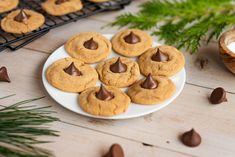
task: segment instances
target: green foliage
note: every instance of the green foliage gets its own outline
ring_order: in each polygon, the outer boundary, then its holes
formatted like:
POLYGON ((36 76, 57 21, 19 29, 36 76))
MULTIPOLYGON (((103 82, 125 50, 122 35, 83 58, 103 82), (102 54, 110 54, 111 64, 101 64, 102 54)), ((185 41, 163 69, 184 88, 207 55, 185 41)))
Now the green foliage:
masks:
MULTIPOLYGON (((3 157, 46 157, 53 156, 50 151, 35 146, 35 144, 39 144, 48 142, 49 141, 44 141, 36 139, 40 136, 57 136, 57 131, 52 130, 45 126, 45 125, 58 120, 58 119, 49 115, 53 111, 48 111, 49 107, 39 107, 32 105, 24 105, 26 104, 43 98, 37 98, 18 102, 9 106, 4 106, 0 105, 0 156, 3 157)), ((7 97, 0 98, 0 100, 8 97, 10 96, 5 96, 7 97)), ((14 95, 9 95, 12 96, 14 95)))
POLYGON ((200 46, 202 40, 206 40, 208 43, 213 38, 217 39, 221 33, 226 27, 233 26, 235 23, 235 8, 233 0, 186 0, 182 1, 174 0, 153 0, 144 3, 140 6, 140 10, 137 14, 131 13, 127 13, 120 16, 110 25, 114 26, 118 26, 123 27, 127 26, 131 28, 138 28, 144 30, 151 30, 153 34, 159 36, 160 39, 165 41, 166 44, 174 45, 180 48, 185 48, 193 53, 197 51, 200 46))

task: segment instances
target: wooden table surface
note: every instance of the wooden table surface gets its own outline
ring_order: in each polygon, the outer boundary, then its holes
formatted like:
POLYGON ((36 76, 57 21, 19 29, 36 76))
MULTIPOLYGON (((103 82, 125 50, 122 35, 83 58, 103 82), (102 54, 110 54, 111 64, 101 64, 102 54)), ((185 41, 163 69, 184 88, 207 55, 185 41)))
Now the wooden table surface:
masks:
POLYGON ((51 105, 53 110, 57 112, 55 116, 59 117, 61 121, 53 124, 52 128, 60 131, 60 137, 47 139, 55 142, 41 146, 53 151, 57 157, 101 157, 113 143, 120 143, 123 147, 127 157, 235 157, 235 77, 224 66, 220 60, 218 54, 217 43, 212 43, 208 46, 200 49, 198 54, 208 58, 209 64, 205 69, 201 70, 195 65, 195 61, 198 55, 191 55, 185 52, 186 62, 187 81, 182 93, 172 104, 165 108, 152 114, 138 118, 126 120, 98 120, 81 116, 70 111, 62 107, 50 98, 42 85, 41 76, 42 66, 50 54, 64 43, 71 36, 79 32, 86 31, 95 31, 103 33, 115 33, 119 30, 116 28, 101 28, 123 12, 133 11, 137 11, 138 7, 137 6, 145 0, 136 0, 124 10, 115 12, 103 13, 61 27, 51 31, 46 35, 21 49, 15 52, 11 52, 6 50, 0 54, 0 66, 6 66, 9 71, 12 83, 0 83, 0 97, 15 93, 16 96, 0 101, 1 104, 8 104, 20 100, 47 95, 45 99, 35 102, 39 106, 44 106, 51 105), (194 127, 202 136, 202 144, 196 148, 190 148, 183 145, 178 138, 181 133, 194 127), (227 92, 228 102, 220 105, 211 105, 207 99, 213 88, 220 87, 224 87, 227 92))

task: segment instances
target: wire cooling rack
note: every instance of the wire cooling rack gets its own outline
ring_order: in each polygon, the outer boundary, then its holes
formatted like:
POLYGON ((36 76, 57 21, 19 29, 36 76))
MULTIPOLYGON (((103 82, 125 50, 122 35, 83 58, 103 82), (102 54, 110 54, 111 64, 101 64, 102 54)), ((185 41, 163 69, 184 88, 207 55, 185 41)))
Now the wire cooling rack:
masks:
MULTIPOLYGON (((45 16, 45 22, 43 26, 42 26, 38 29, 32 32, 24 34, 19 34, 21 35, 15 34, 7 33, 0 29, 0 52, 8 48, 13 51, 14 51, 26 45, 49 32, 52 29, 69 23, 74 22, 80 19, 97 14, 98 13, 106 11, 110 11, 123 9, 126 5, 130 4, 132 0, 115 0, 102 3, 94 3, 90 2, 87 0, 82 0, 83 5, 83 9, 77 12, 68 14, 63 16, 53 16, 49 15, 42 9, 40 4, 44 1, 42 0, 21 0, 19 5, 18 8, 26 8, 34 10, 38 12, 39 12, 45 16)), ((10 12, 6 13, 0 14, 0 19, 2 19, 10 12)))

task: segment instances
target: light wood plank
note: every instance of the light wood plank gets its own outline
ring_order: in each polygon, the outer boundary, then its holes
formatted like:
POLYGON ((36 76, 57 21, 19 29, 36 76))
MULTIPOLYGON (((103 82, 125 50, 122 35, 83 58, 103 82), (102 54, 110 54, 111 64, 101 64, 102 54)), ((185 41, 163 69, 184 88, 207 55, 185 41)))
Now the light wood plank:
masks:
POLYGON ((89 157, 100 157, 105 154, 113 143, 118 143, 122 146, 124 150, 125 156, 141 157, 148 156, 170 157, 174 156, 175 157, 190 157, 190 155, 175 152, 168 150, 155 147, 151 147, 145 146, 141 143, 128 140, 121 138, 108 135, 94 131, 62 123, 55 123, 53 129, 60 130, 60 137, 52 138, 46 138, 46 140, 51 140, 56 142, 43 145, 41 146, 54 151, 56 157, 66 157, 66 156, 70 157, 74 156, 89 157))
POLYGON ((226 89, 226 90, 230 92, 235 93, 235 84, 233 83, 235 79, 235 75, 228 71, 221 60, 219 56, 219 52, 217 42, 213 42, 208 45, 209 46, 204 46, 199 50, 198 54, 194 54, 192 55, 188 53, 184 53, 186 58, 187 81, 188 83, 211 88, 222 87, 226 89), (208 59, 208 65, 203 69, 201 69, 195 64, 198 57, 203 57, 208 59))
POLYGON ((145 2, 150 1, 148 0, 132 0, 132 3, 129 5, 125 6, 125 9, 117 11, 106 12, 100 13, 94 16, 91 16, 90 19, 94 19, 99 21, 103 21, 104 22, 109 23, 115 20, 116 17, 123 14, 128 13, 137 13, 139 10, 140 9, 139 6, 145 2))
MULTIPOLYGON (((190 85, 186 85, 183 92, 180 97, 176 100, 168 107, 160 111, 155 113, 150 116, 127 120, 117 121, 101 121, 83 117, 69 111, 57 104, 49 97, 38 102, 43 105, 52 105, 54 110, 58 111, 58 116, 65 122, 89 129, 100 131, 100 132, 136 141, 148 143, 158 147, 184 153, 202 157, 215 156, 222 156, 231 157, 235 155, 235 151, 233 147, 235 144, 235 119, 234 115, 235 109, 234 105, 235 103, 234 94, 228 94, 228 98, 229 102, 221 105, 215 106, 209 104, 207 98, 212 90, 190 85), (179 141, 177 136, 186 130, 191 129, 192 126, 202 134, 203 142, 200 147, 193 149, 185 147, 179 141), (170 140, 170 145, 165 142, 170 140)), ((17 98, 31 98, 36 96, 47 95, 40 81, 41 70, 43 63, 49 55, 47 54, 22 49, 15 53, 5 53, 1 54, 0 61, 1 65, 6 65, 10 72, 12 83, 0 83, 1 95, 16 93, 17 95, 13 100, 17 98)))
POLYGON ((117 31, 116 30, 112 28, 105 28, 101 29, 101 27, 105 26, 105 24, 106 23, 95 20, 92 20, 88 18, 89 19, 84 19, 77 21, 78 22, 68 24, 52 30, 49 33, 35 41, 24 47, 26 48, 39 51, 41 51, 47 53, 51 53, 56 49, 62 45, 72 36, 80 32, 91 31, 96 31, 105 34, 113 33, 117 31))

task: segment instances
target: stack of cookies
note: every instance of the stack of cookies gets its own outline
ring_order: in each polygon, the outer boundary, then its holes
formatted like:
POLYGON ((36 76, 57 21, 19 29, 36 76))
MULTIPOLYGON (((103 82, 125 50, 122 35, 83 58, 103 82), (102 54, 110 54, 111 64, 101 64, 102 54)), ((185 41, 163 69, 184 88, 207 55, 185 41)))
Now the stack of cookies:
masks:
MULTIPOLYGON (((39 28, 45 23, 45 19, 43 15, 42 14, 32 10, 28 9, 25 9, 21 8, 23 9, 18 9, 11 12, 4 17, 1 21, 1 29, 8 33, 19 34, 23 34, 31 32, 38 29, 39 28)), ((52 16, 62 16, 67 14, 76 12, 82 9, 83 7, 81 0, 47 0, 41 4, 42 9, 48 14, 52 16)), ((0 14, 3 13, 10 11, 14 9, 18 6, 19 2, 19 0, 0 0, 0 14)), ((104 2, 110 0, 88 0, 95 3, 99 3, 104 2)))
POLYGON ((98 116, 112 116, 120 114, 127 111, 130 102, 142 105, 156 105, 171 97, 175 91, 175 85, 168 77, 172 76, 179 72, 184 66, 185 62, 183 54, 174 47, 164 45, 156 47, 152 47, 153 41, 152 37, 145 32, 137 29, 129 29, 117 33, 110 41, 99 33, 93 32, 82 32, 70 38, 64 46, 65 50, 71 57, 58 60, 51 65, 49 67, 46 72, 46 77, 49 83, 56 88, 66 92, 72 92, 79 93, 78 105, 87 113, 98 116), (112 50, 121 56, 118 57, 108 58, 112 50), (95 86, 98 80, 102 82, 100 86, 96 87, 95 86), (89 64, 95 64, 96 68, 95 69, 89 64))

